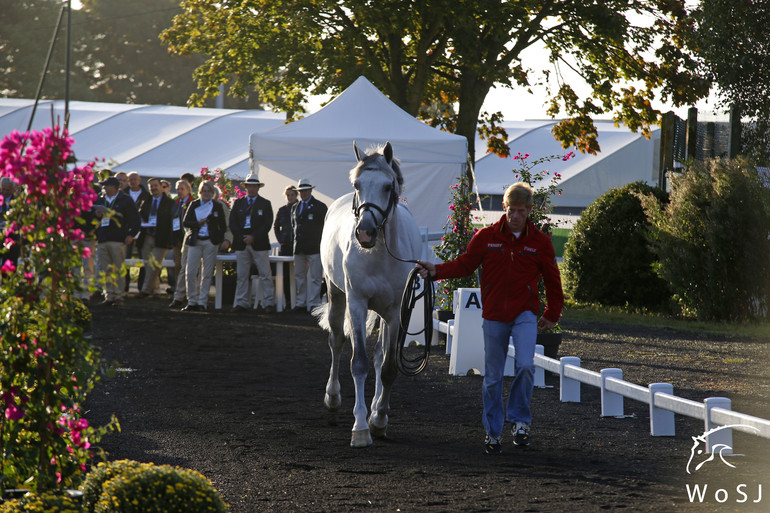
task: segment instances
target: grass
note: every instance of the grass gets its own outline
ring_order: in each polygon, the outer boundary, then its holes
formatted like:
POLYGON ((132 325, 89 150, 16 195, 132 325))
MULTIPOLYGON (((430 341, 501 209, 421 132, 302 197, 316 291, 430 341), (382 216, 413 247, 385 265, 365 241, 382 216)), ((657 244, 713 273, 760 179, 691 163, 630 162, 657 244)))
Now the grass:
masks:
POLYGON ((631 311, 621 307, 611 307, 594 304, 581 304, 570 301, 566 301, 562 316, 571 320, 612 323, 618 323, 659 328, 667 328, 682 331, 709 333, 770 341, 770 323, 766 322, 758 323, 743 323, 709 322, 686 319, 675 318, 668 315, 658 313, 631 311))

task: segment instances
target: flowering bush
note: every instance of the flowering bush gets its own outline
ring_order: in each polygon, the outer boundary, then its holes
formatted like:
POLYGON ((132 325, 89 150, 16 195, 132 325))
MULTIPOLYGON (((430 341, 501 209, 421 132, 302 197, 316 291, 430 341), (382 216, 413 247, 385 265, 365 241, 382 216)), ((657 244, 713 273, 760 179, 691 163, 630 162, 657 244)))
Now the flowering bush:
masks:
POLYGON ((84 237, 81 213, 89 211, 96 197, 91 185, 93 178, 92 166, 66 168, 75 159, 71 151, 72 139, 58 129, 47 129, 41 132, 20 133, 15 131, 4 138, 0 147, 0 175, 16 181, 19 193, 11 202, 6 225, 0 237, 5 248, 17 243, 20 253, 19 262, 7 261, 1 254, 0 281, 0 454, 2 461, 1 488, 25 487, 41 492, 71 485, 79 480, 96 450, 94 445, 109 427, 95 429, 83 418, 80 406, 98 378, 99 361, 97 353, 85 337, 82 317, 74 307, 80 286, 77 272, 85 249, 78 245, 84 237))
POLYGON ((561 190, 557 187, 563 175, 545 170, 534 172, 533 169, 541 164, 557 159, 567 161, 574 157, 574 152, 571 151, 564 155, 553 155, 532 160, 528 160, 531 154, 518 152, 512 159, 518 161, 519 168, 513 170, 517 180, 525 182, 533 187, 535 195, 535 203, 529 217, 535 226, 546 234, 550 234, 555 224, 550 216, 552 211, 552 196, 561 194, 561 190))
MULTIPOLYGON (((445 262, 452 260, 464 252, 477 229, 473 228, 471 211, 475 203, 468 176, 463 174, 455 185, 451 187, 451 195, 449 208, 451 212, 445 225, 441 244, 436 247, 435 252, 436 256, 445 262)), ((450 309, 453 301, 454 290, 467 287, 478 287, 476 272, 472 276, 439 281, 435 298, 436 306, 440 309, 450 309)))
POLYGON ((36 512, 47 513, 51 512, 62 513, 81 513, 81 509, 78 503, 72 498, 66 495, 47 492, 39 495, 32 493, 26 494, 24 497, 5 502, 0 505, 0 513, 29 513, 36 512))
POLYGON ((166 465, 158 466, 127 461, 120 461, 113 464, 101 464, 95 473, 103 473, 96 477, 96 483, 85 483, 96 485, 90 488, 101 488, 97 501, 94 505, 92 498, 94 490, 89 489, 89 497, 84 496, 84 507, 87 512, 106 513, 152 513, 225 513, 229 509, 209 480, 196 471, 166 465))
POLYGON ((247 191, 238 185, 234 185, 232 181, 226 177, 226 171, 219 169, 210 170, 208 167, 201 167, 199 178, 196 178, 193 188, 195 192, 202 181, 209 181, 213 182, 218 186, 222 193, 219 199, 225 202, 231 208, 233 203, 237 199, 246 195, 247 191))

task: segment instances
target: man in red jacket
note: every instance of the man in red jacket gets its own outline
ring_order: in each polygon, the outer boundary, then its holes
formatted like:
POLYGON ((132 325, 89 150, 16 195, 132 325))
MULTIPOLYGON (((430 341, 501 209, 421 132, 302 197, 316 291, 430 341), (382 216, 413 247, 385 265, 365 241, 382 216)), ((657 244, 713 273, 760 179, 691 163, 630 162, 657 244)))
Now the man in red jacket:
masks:
POLYGON ((534 353, 538 329, 549 330, 559 321, 563 304, 561 281, 550 237, 538 230, 528 218, 533 206, 533 189, 527 183, 519 182, 509 187, 505 193, 503 203, 505 214, 498 222, 477 232, 464 253, 452 261, 436 265, 420 261, 418 267, 423 278, 448 279, 470 275, 481 265, 481 285, 485 362, 485 372, 482 391, 484 408, 482 421, 486 431, 485 453, 499 455, 502 451, 502 433, 505 420, 511 423, 515 446, 528 446, 531 417, 530 406, 534 380, 534 353), (507 407, 503 409, 503 388, 504 370, 510 336, 515 348, 515 373, 508 399, 507 407), (538 286, 541 275, 545 284, 547 305, 541 319, 536 319, 540 308, 538 286))

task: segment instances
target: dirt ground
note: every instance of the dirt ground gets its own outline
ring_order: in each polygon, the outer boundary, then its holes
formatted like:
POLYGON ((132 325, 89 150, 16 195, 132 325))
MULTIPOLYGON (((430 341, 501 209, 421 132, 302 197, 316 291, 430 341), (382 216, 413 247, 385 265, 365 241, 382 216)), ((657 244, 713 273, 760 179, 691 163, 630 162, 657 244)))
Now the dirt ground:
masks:
MULTIPOLYGON (((434 347, 427 371, 415 377, 399 376, 394 387, 388 440, 378 440, 368 449, 349 448, 354 393, 347 365, 342 370, 343 408, 334 424, 322 406, 330 359, 325 335, 309 315, 169 311, 167 298, 128 299, 122 308, 93 306, 93 337, 106 359, 122 369, 116 377, 105 379, 89 397, 87 417, 100 425, 115 413, 123 430, 102 441, 111 459, 127 459, 193 468, 208 477, 234 512, 286 512, 419 511, 432 512, 590 512, 609 510, 652 512, 770 511, 770 448, 770 440, 734 433, 734 451, 746 455, 728 459, 735 469, 716 459, 690 474, 686 473, 694 437, 703 434, 703 423, 677 415, 675 437, 650 437, 648 405, 625 400, 625 418, 601 418, 599 391, 584 384, 580 403, 560 403, 558 381, 552 374, 546 377, 548 388, 534 390, 532 444, 528 449, 515 448, 507 436, 502 457, 486 456, 482 451, 480 376, 449 376, 444 346, 434 347)), ((734 410, 770 419, 770 347, 766 342, 667 330, 573 322, 565 311, 565 333, 560 355, 581 356, 583 366, 597 371, 606 367, 622 367, 625 380, 646 386, 650 382, 673 382, 675 394, 699 401, 710 396, 730 396, 734 410)), ((369 399, 373 389, 371 378, 366 386, 369 399)))

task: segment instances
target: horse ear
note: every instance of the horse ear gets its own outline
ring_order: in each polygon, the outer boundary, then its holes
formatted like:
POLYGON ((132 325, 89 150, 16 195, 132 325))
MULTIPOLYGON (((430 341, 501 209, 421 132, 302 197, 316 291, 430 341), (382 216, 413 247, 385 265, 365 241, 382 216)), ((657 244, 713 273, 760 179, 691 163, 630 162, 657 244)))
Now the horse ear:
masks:
POLYGON ((393 157, 393 151, 391 143, 388 141, 385 146, 383 152, 383 154, 385 158, 387 163, 390 165, 392 161, 393 157))
POLYGON ((356 142, 354 140, 354 153, 357 161, 359 162, 363 159, 360 158, 359 150, 358 150, 356 142))

